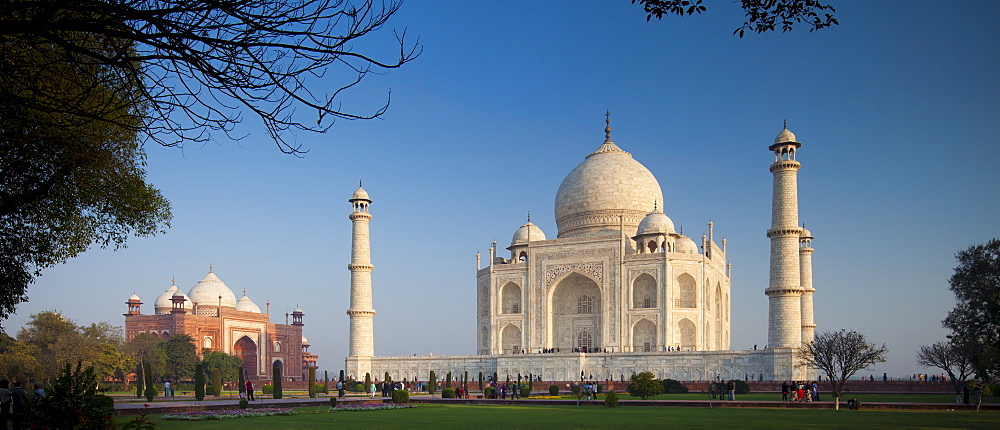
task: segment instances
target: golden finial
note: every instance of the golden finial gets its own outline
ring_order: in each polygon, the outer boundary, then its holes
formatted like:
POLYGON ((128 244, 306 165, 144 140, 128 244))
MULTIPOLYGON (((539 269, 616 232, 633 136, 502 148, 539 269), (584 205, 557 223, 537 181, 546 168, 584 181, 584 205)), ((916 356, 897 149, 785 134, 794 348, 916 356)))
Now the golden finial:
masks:
POLYGON ((608 109, 606 112, 606 126, 605 130, 606 136, 606 141, 610 141, 610 135, 612 128, 611 130, 610 123, 610 112, 608 109))
POLYGON ((527 216, 527 222, 530 223, 531 221, 530 211, 528 211, 527 216))
POLYGON ((658 204, 657 200, 654 199, 654 211, 655 213, 658 209, 658 204))
POLYGON ((212 263, 210 263, 210 273, 213 272, 214 268, 212 263))
POLYGON ((783 129, 787 129, 787 119, 784 119, 783 124, 783 129))

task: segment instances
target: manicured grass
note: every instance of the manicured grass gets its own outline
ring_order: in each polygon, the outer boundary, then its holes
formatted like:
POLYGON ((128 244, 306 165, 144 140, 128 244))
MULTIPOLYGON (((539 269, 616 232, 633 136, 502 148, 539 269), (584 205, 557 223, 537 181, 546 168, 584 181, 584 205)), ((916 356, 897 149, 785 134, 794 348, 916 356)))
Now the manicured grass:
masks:
MULTIPOLYGON (((956 397, 951 394, 873 394, 863 393, 855 394, 842 392, 841 401, 843 403, 852 398, 864 402, 889 402, 912 403, 953 403, 956 397)), ((709 395, 702 393, 688 393, 686 394, 665 394, 647 398, 651 400, 710 400, 709 395)), ((770 393, 753 393, 735 396, 737 400, 760 401, 781 401, 781 395, 770 393)), ((626 393, 619 393, 620 400, 641 400, 640 398, 631 396, 626 393)), ((821 401, 833 401, 833 396, 826 392, 820 392, 821 401)), ((1000 397, 984 398, 984 403, 1000 403, 1000 397)))
MULTIPOLYGON (((780 409, 767 409, 656 407, 538 406, 421 405, 417 408, 385 411, 328 413, 326 408, 298 408, 299 415, 196 422, 164 421, 152 415, 158 429, 224 429, 325 428, 348 425, 363 428, 410 427, 423 428, 524 428, 625 428, 656 427, 777 428, 994 428, 1000 427, 1000 412, 932 411, 872 411, 780 409)), ((129 421, 132 417, 119 417, 118 424, 129 421)))

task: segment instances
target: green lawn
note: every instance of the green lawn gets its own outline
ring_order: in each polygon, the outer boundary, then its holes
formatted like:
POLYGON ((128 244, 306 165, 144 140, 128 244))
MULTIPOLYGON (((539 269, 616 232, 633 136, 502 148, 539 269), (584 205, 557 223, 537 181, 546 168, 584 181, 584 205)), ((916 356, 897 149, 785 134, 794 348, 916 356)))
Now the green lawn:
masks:
MULTIPOLYGON (((430 428, 640 428, 653 426, 739 428, 843 428, 847 427, 872 428, 1000 428, 1000 412, 910 411, 849 411, 785 409, 766 409, 655 407, 627 407, 611 408, 592 406, 520 406, 422 405, 412 409, 360 412, 326 412, 327 408, 298 408, 299 415, 195 422, 189 421, 165 421, 153 416, 157 429, 227 429, 324 428, 347 425, 363 428, 407 427, 430 428)), ((117 420, 120 425, 132 417, 121 417, 117 420)))
MULTIPOLYGON (((842 403, 852 398, 856 399, 862 402, 890 402, 913 403, 953 403, 955 399, 954 395, 950 394, 864 394, 843 393, 841 399, 842 403)), ((709 395, 702 393, 688 393, 686 394, 667 394, 650 397, 651 400, 709 400, 709 395)), ((770 393, 753 393, 735 396, 737 400, 761 401, 781 401, 781 395, 770 393)), ((833 401, 833 396, 828 393, 820 392, 821 401, 833 401)), ((626 393, 620 393, 619 398, 623 400, 640 398, 630 396, 626 393)), ((984 403, 1000 402, 1000 398, 984 398, 984 403)))

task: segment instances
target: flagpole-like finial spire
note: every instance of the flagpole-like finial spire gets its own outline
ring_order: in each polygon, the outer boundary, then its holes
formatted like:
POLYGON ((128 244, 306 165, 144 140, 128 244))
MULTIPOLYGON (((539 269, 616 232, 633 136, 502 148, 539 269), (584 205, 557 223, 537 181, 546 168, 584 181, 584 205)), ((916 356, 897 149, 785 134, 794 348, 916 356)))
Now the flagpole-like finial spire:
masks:
POLYGON ((787 119, 784 119, 783 124, 783 129, 787 129, 787 119))
POLYGON ((612 128, 611 130, 610 123, 610 111, 606 109, 606 126, 605 130, 606 136, 606 142, 610 142, 610 135, 612 128))

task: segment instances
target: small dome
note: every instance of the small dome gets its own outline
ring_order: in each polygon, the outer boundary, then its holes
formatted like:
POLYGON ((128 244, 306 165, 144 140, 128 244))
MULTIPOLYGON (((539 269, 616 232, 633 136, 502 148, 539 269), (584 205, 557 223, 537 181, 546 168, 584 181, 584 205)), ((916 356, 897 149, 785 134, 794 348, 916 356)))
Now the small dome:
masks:
POLYGON ((295 314, 301 314, 303 313, 302 309, 297 306, 293 311, 292 313, 295 314))
POLYGON ((129 297, 128 301, 133 301, 137 302, 141 301, 140 297, 136 294, 134 293, 129 297))
POLYGON ((302 341, 300 342, 304 345, 309 345, 309 343, 306 337, 304 336, 302 336, 302 341))
POLYGON ((236 306, 236 310, 246 312, 261 313, 260 308, 248 297, 244 290, 244 294, 241 299, 237 302, 236 306))
POLYGON ((674 226, 672 220, 661 211, 655 209, 654 212, 649 213, 639 224, 637 233, 638 235, 649 234, 667 234, 674 233, 674 226))
POLYGON ((530 241, 541 241, 546 240, 545 234, 535 225, 529 221, 520 227, 513 236, 511 246, 522 245, 526 244, 530 241))
POLYGON ((369 195, 363 188, 359 186, 359 187, 353 194, 350 200, 370 200, 369 195))
POLYGON ((184 298, 185 300, 187 299, 183 293, 178 290, 179 291, 175 291, 172 295, 172 298, 184 298))
POLYGON ((785 128, 777 135, 774 141, 774 144, 780 144, 785 143, 796 142, 796 136, 792 132, 785 128))
POLYGON ((698 254, 698 247, 694 241, 688 237, 681 235, 675 242, 675 252, 679 253, 694 254, 698 254))
POLYGON ((800 239, 814 239, 814 238, 809 230, 804 227, 802 228, 802 232, 800 235, 800 239))
POLYGON ((214 272, 210 272, 189 291, 188 296, 200 306, 215 307, 219 305, 220 301, 219 296, 221 296, 221 307, 235 308, 237 302, 235 295, 229 287, 216 276, 214 272))
MULTIPOLYGON (((158 296, 154 303, 154 314, 167 314, 171 313, 172 307, 172 303, 171 298, 173 297, 173 293, 179 291, 178 287, 174 284, 158 296)), ((183 307, 188 310, 193 310, 193 304, 189 297, 182 294, 186 300, 183 307)))

